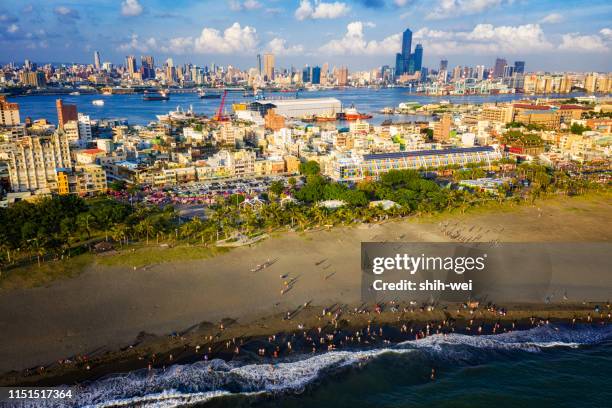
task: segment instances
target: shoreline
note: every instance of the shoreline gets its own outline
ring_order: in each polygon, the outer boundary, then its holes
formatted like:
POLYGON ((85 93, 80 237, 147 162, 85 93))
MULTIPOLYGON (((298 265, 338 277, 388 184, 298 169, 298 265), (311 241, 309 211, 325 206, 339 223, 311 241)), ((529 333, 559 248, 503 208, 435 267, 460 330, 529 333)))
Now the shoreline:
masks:
MULTIPOLYGON (((135 269, 129 261, 107 266, 92 264, 81 274, 71 279, 61 279, 42 287, 0 290, 0 328, 3 332, 3 342, 0 346, 0 373, 40 366, 76 355, 98 356, 130 346, 141 332, 145 342, 165 337, 169 333, 184 328, 208 327, 224 320, 236 322, 243 330, 234 334, 239 338, 269 333, 257 323, 269 326, 266 319, 281 320, 284 313, 295 310, 306 302, 311 305, 360 304, 361 296, 360 242, 376 241, 431 242, 463 242, 472 227, 483 228, 483 241, 512 242, 550 242, 561 237, 570 242, 612 241, 612 202, 599 196, 594 199, 581 197, 539 202, 536 206, 518 206, 504 211, 485 209, 461 214, 443 214, 420 219, 390 220, 386 223, 357 225, 303 233, 279 233, 253 246, 236 248, 213 257, 177 259, 172 258, 171 262, 142 265, 135 269), (457 240, 449 236, 445 222, 450 220, 453 229, 464 231, 457 240), (267 260, 276 260, 272 266, 256 272, 251 270, 267 260), (284 292, 283 280, 293 282, 289 290, 284 292)), ((556 290, 556 303, 566 291, 568 301, 582 310, 581 302, 597 299, 605 303, 612 292, 612 281, 609 276, 596 276, 585 272, 554 276, 552 290, 556 290)), ((523 287, 536 284, 531 277, 504 276, 505 298, 495 296, 490 299, 500 304, 527 302, 541 305, 545 298, 525 300, 523 287)), ((171 250, 153 247, 149 249, 167 257, 171 250)), ((282 326, 279 332, 296 328, 282 326)))
POLYGON ((431 335, 456 333, 476 336, 497 334, 528 329, 547 324, 604 326, 612 324, 611 303, 515 304, 507 307, 492 305, 469 309, 466 304, 448 303, 434 306, 423 304, 419 306, 403 303, 390 302, 371 306, 357 305, 335 305, 325 308, 308 304, 289 319, 283 314, 265 317, 243 325, 228 318, 216 323, 202 322, 179 332, 158 336, 148 333, 140 333, 135 340, 116 350, 95 350, 91 353, 62 360, 40 367, 35 367, 19 372, 13 371, 0 375, 0 386, 33 386, 46 387, 87 383, 112 375, 143 370, 164 370, 168 367, 216 359, 274 364, 294 357, 298 359, 331 351, 341 350, 348 351, 374 349, 384 346, 392 346, 404 341, 422 339, 431 335))

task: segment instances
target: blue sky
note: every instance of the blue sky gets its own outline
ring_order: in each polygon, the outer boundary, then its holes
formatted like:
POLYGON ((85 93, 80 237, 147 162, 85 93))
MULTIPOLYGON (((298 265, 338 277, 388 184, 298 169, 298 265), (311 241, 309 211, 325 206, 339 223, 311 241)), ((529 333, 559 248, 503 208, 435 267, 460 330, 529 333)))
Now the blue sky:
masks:
POLYGON ((527 61, 527 70, 585 70, 612 71, 612 3, 608 0, 575 1, 529 0, 201 0, 140 0, 38 1, 0 0, 0 62, 21 61, 26 58, 40 62, 92 62, 93 50, 99 50, 103 61, 122 63, 126 55, 152 54, 158 63, 171 56, 177 63, 188 62, 199 64, 231 64, 243 68, 255 65, 257 52, 273 51, 276 55, 277 66, 286 67, 329 63, 333 65, 347 64, 351 69, 365 69, 394 63, 394 53, 400 50, 400 33, 407 27, 414 32, 413 47, 418 41, 424 45, 424 65, 435 68, 441 58, 449 59, 449 65, 492 65, 496 56, 527 61))

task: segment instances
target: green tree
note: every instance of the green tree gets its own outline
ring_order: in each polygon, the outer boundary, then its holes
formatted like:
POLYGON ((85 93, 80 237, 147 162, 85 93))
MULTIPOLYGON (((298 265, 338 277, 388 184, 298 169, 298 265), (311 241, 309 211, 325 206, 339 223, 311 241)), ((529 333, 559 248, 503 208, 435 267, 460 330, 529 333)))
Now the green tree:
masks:
POLYGON ((318 162, 314 161, 311 160, 311 161, 300 163, 299 169, 301 174, 306 176, 310 176, 319 175, 320 173, 320 166, 318 162))

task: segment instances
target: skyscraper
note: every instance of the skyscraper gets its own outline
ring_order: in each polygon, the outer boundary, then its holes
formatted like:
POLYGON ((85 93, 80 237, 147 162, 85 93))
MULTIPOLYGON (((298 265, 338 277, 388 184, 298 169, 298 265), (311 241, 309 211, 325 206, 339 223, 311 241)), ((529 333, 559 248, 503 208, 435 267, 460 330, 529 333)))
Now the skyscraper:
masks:
POLYGON ((138 71, 137 70, 136 60, 135 56, 131 55, 126 57, 126 67, 127 71, 130 75, 131 76, 138 71))
POLYGON ((410 55, 411 51, 412 36, 412 32, 410 29, 406 29, 403 33, 402 42, 402 48, 401 52, 404 57, 405 58, 406 58, 410 55))
POLYGON ((348 68, 346 67, 340 67, 336 72, 337 78, 337 82, 338 86, 346 86, 348 83, 348 68))
POLYGON ((397 53, 396 56, 395 67, 396 65, 395 71, 395 75, 398 77, 402 75, 403 73, 403 68, 404 64, 403 61, 403 57, 401 53, 397 53))
POLYGON ((262 73, 262 63, 261 54, 257 54, 257 61, 258 73, 261 77, 262 73))
POLYGON ((94 54, 94 66, 96 71, 99 71, 101 67, 100 57, 100 53, 97 51, 95 51, 94 54))
POLYGON ((321 80, 321 68, 318 66, 314 66, 316 67, 312 67, 311 74, 311 82, 313 85, 317 85, 320 84, 321 80))
POLYGON ((418 44, 415 49, 415 53, 411 53, 412 39, 412 32, 410 29, 406 29, 403 33, 402 38, 402 46, 401 53, 396 54, 396 68, 395 70, 396 76, 400 76, 405 73, 413 74, 422 68, 423 48, 421 44, 418 44))
POLYGON ((302 82, 305 83, 311 82, 311 71, 309 66, 307 65, 303 68, 302 73, 302 82))
POLYGON ((421 71, 422 66, 423 52, 423 48, 422 44, 417 44, 415 48, 414 57, 414 71, 421 71))
POLYGON ((503 76, 504 72, 504 68, 507 64, 507 63, 506 59, 502 58, 496 58, 493 74, 494 78, 498 78, 503 76))
POLYGON ((515 61, 514 64, 514 72, 518 74, 524 74, 525 70, 525 61, 515 61))
POLYGON ((448 60, 447 60, 444 59, 440 61, 439 67, 439 71, 446 71, 448 68, 448 60))
POLYGON ((264 78, 266 81, 270 81, 274 80, 275 59, 274 55, 270 53, 266 53, 265 55, 264 53, 264 78))
POLYGON ((62 129, 67 122, 72 121, 78 121, 77 105, 71 104, 64 104, 62 99, 57 99, 56 104, 58 120, 58 128, 62 129))
POLYGON ((155 77, 154 60, 153 56, 141 56, 141 67, 142 79, 154 79, 155 77))

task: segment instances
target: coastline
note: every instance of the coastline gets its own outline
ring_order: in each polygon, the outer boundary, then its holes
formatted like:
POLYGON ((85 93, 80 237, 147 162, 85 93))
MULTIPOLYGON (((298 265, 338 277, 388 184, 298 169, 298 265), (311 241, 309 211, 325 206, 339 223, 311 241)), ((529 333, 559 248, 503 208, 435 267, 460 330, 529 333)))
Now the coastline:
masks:
MULTIPOLYGON (((45 287, 4 291, 0 297, 0 308, 13 318, 10 322, 0 322, 12 336, 7 336, 0 349, 3 372, 47 365, 51 362, 79 355, 100 358, 100 375, 141 368, 142 360, 130 360, 130 345, 154 342, 160 350, 172 350, 172 343, 165 342, 167 334, 178 330, 216 327, 221 322, 234 322, 236 331, 232 337, 250 338, 295 330, 298 323, 294 318, 290 325, 282 325, 284 314, 308 302, 316 316, 323 308, 338 304, 360 306, 359 241, 459 242, 448 235, 443 223, 452 221, 453 227, 467 232, 472 225, 485 226, 491 231, 484 238, 501 242, 545 242, 562 235, 566 241, 612 241, 612 232, 606 227, 612 223, 611 203, 604 199, 591 200, 578 197, 538 202, 535 206, 520 206, 507 211, 478 210, 464 214, 441 215, 411 220, 394 220, 381 224, 368 224, 302 233, 279 233, 252 247, 237 248, 209 259, 153 264, 133 269, 127 265, 104 266, 92 263, 83 274, 74 278, 56 281, 45 287), (276 262, 264 271, 253 273, 251 267, 272 258, 276 262), (289 291, 281 293, 283 273, 296 280, 289 291), (561 230, 563 234, 553 235, 551 230, 561 230)), ((570 313, 583 318, 595 304, 581 305, 583 301, 607 302, 606 294, 612 293, 612 281, 604 285, 583 274, 580 285, 571 276, 562 278, 558 284, 568 288, 569 300, 563 304, 544 305, 542 300, 518 306, 517 311, 544 311, 537 317, 552 318, 551 313, 574 306, 570 313)), ((421 321, 434 318, 425 312, 412 320, 421 321)), ((87 379, 90 371, 84 376, 77 370, 74 379, 87 379)), ((14 374, 1 376, 4 383, 10 378, 20 381, 14 374)), ((571 314, 562 314, 560 320, 567 323, 571 314)), ((367 320, 354 323, 355 327, 367 325, 367 320)), ((304 327, 317 327, 315 322, 304 327)))
POLYGON ((157 335, 141 332, 133 343, 116 350, 99 349, 88 355, 74 356, 40 367, 35 367, 19 372, 11 372, 0 375, 0 386, 27 386, 50 387, 63 385, 87 383, 115 374, 139 371, 165 371, 169 366, 191 364, 200 361, 219 360, 267 364, 299 359, 331 351, 361 351, 393 346, 406 341, 421 340, 433 335, 463 334, 472 336, 493 335, 527 330, 537 327, 556 324, 571 327, 603 327, 612 325, 611 303, 516 304, 505 306, 489 305, 485 307, 467 309, 465 304, 440 304, 433 306, 389 302, 375 306, 353 305, 336 305, 325 307, 309 305, 302 308, 289 319, 283 314, 261 318, 245 325, 226 318, 220 323, 203 322, 183 330, 166 335, 157 335))

